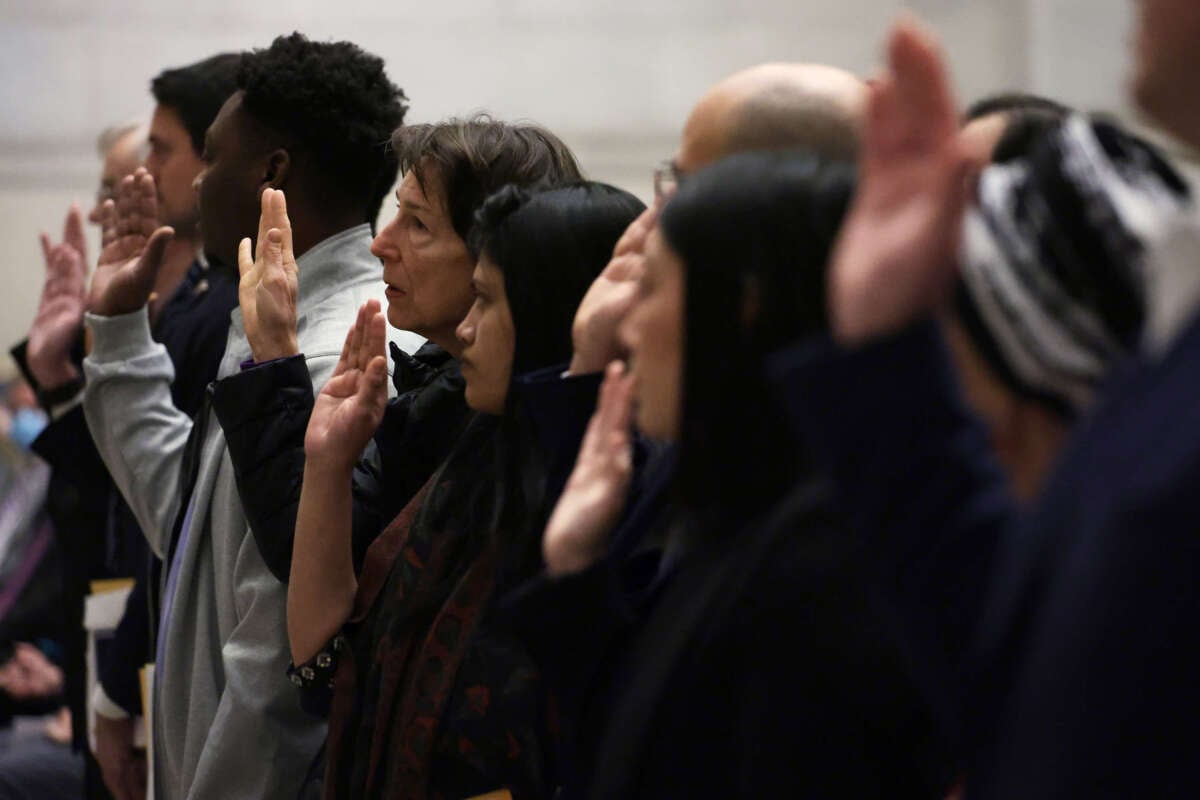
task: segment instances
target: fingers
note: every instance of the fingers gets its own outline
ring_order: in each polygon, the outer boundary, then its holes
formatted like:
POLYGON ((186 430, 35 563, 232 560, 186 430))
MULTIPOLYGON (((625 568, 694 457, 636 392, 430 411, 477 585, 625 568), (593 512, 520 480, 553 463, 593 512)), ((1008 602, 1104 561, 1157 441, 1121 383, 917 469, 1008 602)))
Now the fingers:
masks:
POLYGON ((139 227, 137 232, 146 236, 151 236, 158 228, 157 193, 153 177, 143 168, 139 168, 136 174, 136 184, 134 196, 139 227))
POLYGON ((895 80, 891 75, 884 75, 871 85, 868 103, 867 122, 862 158, 867 164, 875 160, 886 159, 887 155, 897 148, 903 137, 897 117, 898 108, 896 99, 895 80))
POLYGON ((238 251, 238 264, 239 274, 243 277, 254 270, 255 262, 251 252, 252 247, 250 237, 245 237, 239 242, 238 251))
POLYGON ((118 237, 116 219, 117 219, 116 204, 112 199, 108 199, 102 204, 100 214, 101 220, 102 242, 102 247, 107 247, 113 243, 118 237))
POLYGON ((147 294, 152 287, 163 264, 166 248, 174 236, 174 230, 169 227, 163 227, 154 231, 135 267, 139 281, 146 288, 147 294))
POLYGON ((381 303, 374 298, 366 302, 360 310, 360 314, 364 321, 364 333, 356 359, 357 366, 365 371, 370 362, 377 357, 384 357, 386 344, 386 321, 381 311, 381 303))
POLYGON ((357 326, 357 321, 350 326, 345 339, 340 357, 333 373, 333 377, 338 377, 350 370, 353 364, 355 356, 355 351, 353 350, 354 338, 357 326))
POLYGON ((274 197, 273 202, 272 225, 281 231, 281 240, 283 263, 288 265, 294 262, 294 254, 292 236, 292 230, 287 212, 286 197, 282 190, 273 190, 274 197))
POLYGON ((48 234, 45 232, 41 232, 39 238, 44 258, 44 263, 47 270, 50 270, 52 255, 52 250, 53 246, 48 234))
POLYGON ((276 269, 282 269, 282 232, 278 229, 273 227, 267 231, 265 243, 262 255, 262 259, 265 267, 276 269))
POLYGON ((262 193, 260 197, 260 215, 258 231, 255 242, 255 261, 262 257, 268 231, 273 226, 271 220, 271 206, 273 190, 267 187, 262 193))
POLYGON ((83 263, 82 258, 74 248, 64 244, 52 248, 47 276, 47 289, 54 283, 56 291, 81 297, 86 288, 86 269, 83 263))
POLYGON ((116 223, 118 237, 132 236, 140 233, 140 220, 138 216, 138 207, 134 175, 127 175, 121 181, 118 192, 116 210, 117 214, 116 223))
POLYGON ((616 361, 620 366, 620 371, 615 380, 614 384, 612 401, 614 408, 614 428, 621 433, 622 437, 627 437, 632 423, 632 412, 633 378, 624 364, 616 361))
POLYGON ((367 304, 363 304, 358 311, 350 343, 348 369, 360 369, 364 366, 360 359, 362 347, 367 325, 367 304))
POLYGON ((82 213, 77 203, 72 203, 64 224, 63 241, 79 252, 86 263, 86 254, 87 246, 82 213))
POLYGON ((380 355, 370 359, 363 372, 363 377, 359 385, 359 395, 365 395, 374 414, 382 414, 387 402, 387 393, 386 389, 387 377, 387 361, 384 356, 380 355))
POLYGON ((903 18, 895 27, 889 45, 889 63, 896 80, 898 101, 907 118, 921 124, 912 126, 934 141, 938 141, 957 130, 958 124, 957 112, 943 58, 935 37, 914 18, 903 18))
POLYGON ((614 248, 614 257, 630 252, 641 252, 644 247, 645 240, 649 232, 654 226, 657 216, 657 210, 653 207, 649 207, 642 212, 627 228, 618 241, 614 248))

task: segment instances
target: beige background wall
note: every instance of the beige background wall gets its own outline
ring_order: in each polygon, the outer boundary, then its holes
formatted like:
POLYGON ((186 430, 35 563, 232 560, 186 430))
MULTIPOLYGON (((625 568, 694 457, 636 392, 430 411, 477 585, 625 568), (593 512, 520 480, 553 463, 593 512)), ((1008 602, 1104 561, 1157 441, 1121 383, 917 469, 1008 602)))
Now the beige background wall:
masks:
POLYGON ((943 34, 963 98, 1002 88, 1028 88, 1092 108, 1121 110, 1126 34, 1131 4, 1126 0, 727 0, 303 0, 264 3, 221 0, 0 0, 0 243, 0 344, 21 336, 33 314, 42 270, 36 232, 57 229, 71 199, 90 200, 99 168, 93 138, 103 126, 150 110, 149 79, 163 67, 181 65, 221 50, 265 46, 276 34, 298 29, 315 38, 348 38, 386 58, 391 76, 411 97, 411 122, 486 109, 503 118, 529 117, 556 129, 576 150, 589 173, 647 196, 653 164, 670 154, 688 109, 708 85, 735 69, 765 60, 813 60, 868 73, 878 64, 879 45, 889 22, 904 6, 918 12, 943 34))

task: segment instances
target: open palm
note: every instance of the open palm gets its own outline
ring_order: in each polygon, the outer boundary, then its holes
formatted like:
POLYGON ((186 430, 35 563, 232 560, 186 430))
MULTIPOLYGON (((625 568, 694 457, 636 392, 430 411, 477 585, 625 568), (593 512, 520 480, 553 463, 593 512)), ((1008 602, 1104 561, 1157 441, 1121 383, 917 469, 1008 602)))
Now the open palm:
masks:
POLYGON ((88 309, 104 317, 134 312, 146 305, 152 292, 167 246, 174 234, 171 228, 158 226, 156 189, 153 179, 143 167, 124 179, 119 188, 117 201, 107 200, 101 210, 102 249, 89 294, 88 309))
POLYGON ((360 308, 356 322, 347 334, 342 353, 333 375, 316 397, 305 438, 306 458, 341 469, 352 468, 381 422, 387 402, 387 376, 385 355, 386 325, 379 300, 369 300, 360 308))
POLYGON ((873 85, 860 162, 859 187, 834 250, 830 268, 830 313, 836 337, 850 344, 896 330, 934 309, 944 298, 952 284, 970 164, 957 143, 958 117, 944 64, 932 37, 911 22, 900 22, 892 35, 889 48, 889 73, 873 85))
POLYGON ((256 361, 264 361, 298 354, 297 331, 298 269, 294 253, 291 226, 287 213, 285 196, 282 191, 268 188, 262 193, 259 229, 252 258, 250 239, 243 239, 239 245, 239 304, 242 311, 244 330, 256 361))
POLYGON ((632 444, 630 430, 632 409, 632 380, 618 361, 608 366, 596 410, 590 421, 573 470, 549 520, 543 538, 543 554, 550 574, 559 575, 582 570, 599 558, 606 548, 610 532, 617 522, 624 508, 632 475, 632 444))
POLYGON ((71 363, 70 352, 83 324, 87 287, 86 243, 84 238, 81 213, 74 204, 68 214, 61 243, 55 245, 44 232, 41 237, 45 266, 45 278, 37 312, 28 334, 27 361, 31 371, 43 389, 50 389, 70 382, 79 376, 78 369, 71 363))

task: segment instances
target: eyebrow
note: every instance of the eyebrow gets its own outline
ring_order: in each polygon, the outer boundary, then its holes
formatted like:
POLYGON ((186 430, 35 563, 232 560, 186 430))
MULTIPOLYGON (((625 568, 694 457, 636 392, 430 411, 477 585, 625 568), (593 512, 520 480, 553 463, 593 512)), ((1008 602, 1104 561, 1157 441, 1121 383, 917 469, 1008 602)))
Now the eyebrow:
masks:
POLYGON ((397 200, 401 206, 407 209, 424 212, 430 212, 431 210, 428 206, 409 200, 402 200, 399 196, 399 192, 397 192, 397 200))

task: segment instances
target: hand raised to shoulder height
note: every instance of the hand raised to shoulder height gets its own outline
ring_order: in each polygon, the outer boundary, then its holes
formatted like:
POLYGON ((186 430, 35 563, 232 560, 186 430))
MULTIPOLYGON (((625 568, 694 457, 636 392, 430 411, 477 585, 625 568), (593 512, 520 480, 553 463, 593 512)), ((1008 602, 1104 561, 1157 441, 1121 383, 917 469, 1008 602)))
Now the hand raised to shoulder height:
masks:
POLYGON ((606 549, 611 531, 624 509, 632 474, 632 378, 620 362, 614 361, 608 365, 596 409, 589 423, 574 468, 547 524, 543 538, 543 553, 549 575, 562 575, 583 570, 599 559, 606 549))
POLYGON ((100 316, 115 316, 134 312, 147 305, 162 265, 167 245, 175 235, 172 228, 158 225, 157 196, 153 178, 143 167, 121 180, 116 202, 109 200, 104 203, 101 213, 102 235, 102 250, 89 293, 88 310, 100 316))
POLYGON ((957 108, 944 62, 933 36, 910 19, 897 23, 888 43, 889 71, 872 86, 860 159, 858 188, 831 257, 828 286, 830 317, 835 337, 846 344, 856 344, 895 331, 935 310, 945 299, 954 281, 963 212, 969 192, 970 163, 959 145, 957 108))
POLYGON ((250 238, 243 238, 239 245, 238 258, 239 273, 239 300, 245 331, 254 359, 259 362, 295 355, 299 352, 297 333, 298 271, 293 248, 292 231, 286 208, 286 199, 282 191, 269 188, 262 193, 260 222, 252 259, 250 238))
POLYGON ((26 355, 29 368, 42 390, 55 389, 79 378, 79 369, 71 362, 70 351, 82 328, 87 291, 86 245, 80 208, 73 203, 65 221, 62 242, 54 244, 47 233, 40 234, 45 266, 45 278, 36 316, 29 330, 26 355))
POLYGON ((305 438, 305 450, 308 465, 337 473, 350 472, 382 420, 387 403, 386 324, 379 300, 372 299, 363 304, 354 323, 348 332, 341 356, 332 376, 316 397, 305 438))
POLYGON ((583 298, 573 321, 572 336, 574 351, 569 370, 573 375, 599 372, 611 361, 622 356, 617 336, 617 329, 635 301, 638 283, 644 271, 644 255, 645 241, 656 220, 656 209, 648 208, 630 225, 615 246, 612 259, 592 284, 583 298))

